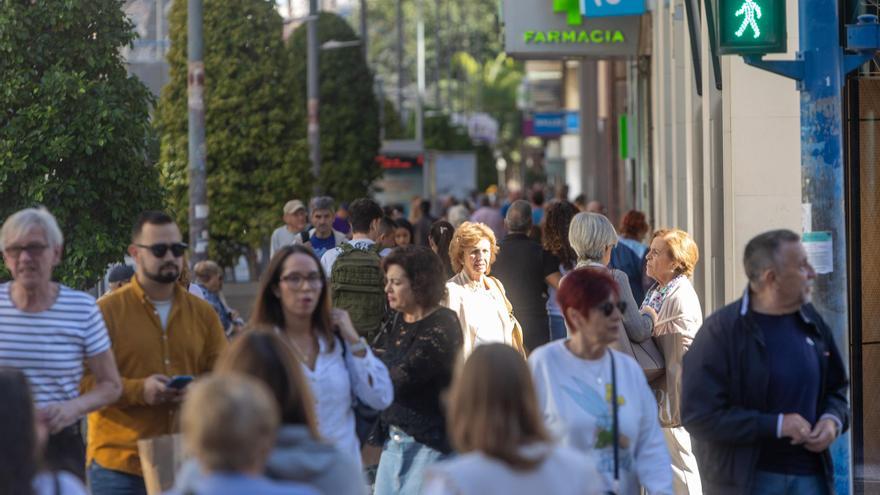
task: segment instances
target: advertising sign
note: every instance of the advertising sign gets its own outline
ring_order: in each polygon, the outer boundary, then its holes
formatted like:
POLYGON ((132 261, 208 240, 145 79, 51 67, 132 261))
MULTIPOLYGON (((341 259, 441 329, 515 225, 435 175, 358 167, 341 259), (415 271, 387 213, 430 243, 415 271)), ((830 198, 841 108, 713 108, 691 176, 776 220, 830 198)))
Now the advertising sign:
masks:
POLYGON ((584 57, 635 56, 638 52, 641 14, 645 11, 644 0, 503 0, 503 11, 505 38, 505 50, 509 55, 521 58, 538 58, 575 56, 584 57))

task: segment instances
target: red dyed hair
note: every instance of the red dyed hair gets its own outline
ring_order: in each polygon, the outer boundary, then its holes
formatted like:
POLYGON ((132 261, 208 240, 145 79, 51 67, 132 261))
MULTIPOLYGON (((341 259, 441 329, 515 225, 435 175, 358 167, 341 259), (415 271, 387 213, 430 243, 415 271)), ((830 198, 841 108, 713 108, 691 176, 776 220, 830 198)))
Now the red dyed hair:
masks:
POLYGON ((618 285, 607 269, 596 267, 585 267, 573 271, 564 276, 560 284, 557 294, 557 300, 563 314, 568 322, 567 312, 569 308, 573 308, 586 317, 592 309, 598 306, 610 298, 613 293, 616 299, 619 295, 618 285))

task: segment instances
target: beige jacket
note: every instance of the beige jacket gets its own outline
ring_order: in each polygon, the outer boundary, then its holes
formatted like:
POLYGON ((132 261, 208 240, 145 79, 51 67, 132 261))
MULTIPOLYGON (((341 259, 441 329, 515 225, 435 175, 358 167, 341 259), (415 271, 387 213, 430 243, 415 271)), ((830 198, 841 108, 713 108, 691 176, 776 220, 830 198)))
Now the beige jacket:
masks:
POLYGON ((465 358, 481 343, 499 342, 514 346, 513 334, 516 323, 508 309, 503 285, 495 279, 484 277, 482 283, 473 281, 462 271, 447 282, 447 296, 441 304, 455 312, 459 319, 463 333, 463 351, 465 358))
POLYGON ((663 302, 653 332, 655 341, 664 354, 666 373, 658 387, 659 420, 663 427, 681 427, 680 409, 682 361, 703 321, 701 304, 690 280, 684 279, 668 294, 663 302))

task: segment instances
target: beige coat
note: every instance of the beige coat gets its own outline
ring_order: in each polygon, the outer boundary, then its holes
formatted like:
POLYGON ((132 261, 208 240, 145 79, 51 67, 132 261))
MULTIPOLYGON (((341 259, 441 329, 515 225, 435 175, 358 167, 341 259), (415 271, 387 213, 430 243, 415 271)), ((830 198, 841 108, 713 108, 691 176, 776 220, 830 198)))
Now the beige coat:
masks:
POLYGON ((659 416, 662 427, 681 427, 680 409, 682 361, 703 321, 701 304, 695 291, 689 280, 683 279, 666 297, 663 303, 653 330, 654 339, 664 355, 666 370, 665 377, 660 380, 658 392, 659 416))
POLYGON ((441 304, 455 312, 459 319, 463 333, 463 351, 465 358, 481 343, 500 342, 517 347, 514 336, 517 324, 509 309, 503 285, 496 279, 484 276, 482 283, 473 281, 462 271, 447 282, 447 294, 441 304))

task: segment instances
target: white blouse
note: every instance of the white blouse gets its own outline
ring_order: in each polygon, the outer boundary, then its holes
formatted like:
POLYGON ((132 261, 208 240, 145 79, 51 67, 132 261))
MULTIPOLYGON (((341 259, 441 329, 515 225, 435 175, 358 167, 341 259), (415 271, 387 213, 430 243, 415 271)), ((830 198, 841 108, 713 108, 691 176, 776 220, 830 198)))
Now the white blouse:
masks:
POLYGON ((506 305, 503 286, 498 282, 497 287, 494 281, 484 276, 482 282, 473 282, 464 271, 447 281, 447 296, 442 304, 457 313, 463 332, 463 353, 466 358, 477 345, 497 342, 512 345, 514 324, 506 305))
POLYGON ((323 338, 319 338, 319 353, 317 357, 314 371, 302 363, 302 369, 309 383, 314 399, 319 431, 322 437, 342 451, 351 454, 359 467, 361 463, 360 444, 356 434, 354 413, 352 408, 354 396, 371 408, 382 410, 390 406, 393 400, 393 387, 387 367, 368 348, 364 357, 354 356, 339 339, 331 352, 323 338))

